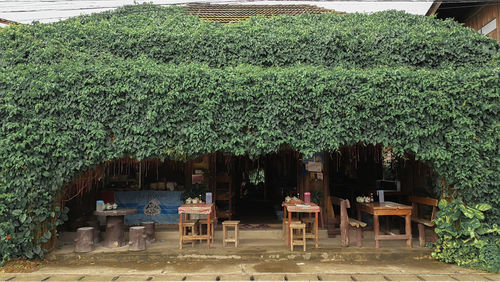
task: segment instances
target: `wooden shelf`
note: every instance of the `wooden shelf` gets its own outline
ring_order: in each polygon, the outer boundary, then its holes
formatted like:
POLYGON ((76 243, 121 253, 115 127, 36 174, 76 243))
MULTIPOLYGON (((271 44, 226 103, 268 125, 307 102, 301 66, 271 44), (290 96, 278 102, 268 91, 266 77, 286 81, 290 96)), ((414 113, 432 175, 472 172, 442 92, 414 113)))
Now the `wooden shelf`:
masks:
POLYGON ((220 218, 231 219, 232 215, 232 200, 234 196, 232 185, 232 176, 217 176, 215 186, 215 201, 217 208, 218 206, 217 213, 217 217, 220 218))

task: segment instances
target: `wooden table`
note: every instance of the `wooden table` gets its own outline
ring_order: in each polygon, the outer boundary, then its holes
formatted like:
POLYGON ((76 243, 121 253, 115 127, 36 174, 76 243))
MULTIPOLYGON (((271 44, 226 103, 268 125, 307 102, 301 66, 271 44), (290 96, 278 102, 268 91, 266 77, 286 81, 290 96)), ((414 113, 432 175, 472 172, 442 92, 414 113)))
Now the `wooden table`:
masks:
POLYGON ((213 203, 209 204, 205 203, 199 203, 195 204, 184 204, 178 208, 179 218, 179 248, 182 249, 183 241, 189 239, 189 240, 206 239, 207 241, 207 248, 210 248, 210 228, 212 217, 215 218, 215 206, 213 203), (183 235, 183 215, 188 215, 191 214, 203 214, 207 215, 207 224, 208 228, 207 235, 183 235))
POLYGON ((375 243, 376 248, 380 248, 380 240, 406 240, 407 246, 411 248, 412 246, 411 219, 412 207, 410 206, 392 202, 386 201, 381 203, 377 202, 369 203, 356 203, 357 212, 358 220, 361 220, 361 212, 365 212, 373 215, 374 234, 376 245, 375 243), (380 229, 379 216, 390 216, 393 215, 400 215, 405 216, 405 234, 403 235, 391 233, 389 229, 386 231, 387 235, 379 235, 380 229))
POLYGON ((291 223, 292 212, 301 213, 315 213, 315 219, 314 223, 315 237, 314 235, 315 243, 315 247, 318 248, 318 216, 320 211, 320 207, 315 203, 305 204, 290 204, 283 201, 282 205, 284 212, 284 216, 288 221, 288 226, 287 230, 288 244, 290 247, 290 232, 289 227, 291 223))
POLYGON ((120 247, 125 245, 124 238, 124 216, 126 215, 135 214, 139 213, 137 209, 113 209, 115 210, 94 211, 94 215, 101 216, 106 216, 106 231, 104 243, 104 247, 113 248, 120 247))

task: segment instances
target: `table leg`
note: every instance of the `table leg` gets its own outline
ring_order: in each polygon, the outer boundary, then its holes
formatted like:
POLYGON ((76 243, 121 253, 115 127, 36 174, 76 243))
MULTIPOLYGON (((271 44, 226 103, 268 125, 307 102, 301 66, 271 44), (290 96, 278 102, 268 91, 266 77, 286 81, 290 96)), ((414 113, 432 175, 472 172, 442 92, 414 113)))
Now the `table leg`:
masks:
POLYGON ((318 248, 318 212, 315 212, 315 228, 314 226, 315 230, 315 247, 318 248))
POLYGON ((373 218, 374 229, 375 245, 376 248, 380 248, 380 240, 378 239, 380 227, 379 222, 379 217, 378 215, 374 215, 373 218))
POLYGON ((286 208, 287 207, 283 206, 283 222, 282 220, 283 228, 282 226, 283 232, 283 239, 286 240, 287 240, 288 231, 287 230, 287 226, 286 221, 287 223, 287 217, 286 208))
POLYGON ((291 213, 292 212, 288 211, 288 220, 287 231, 288 237, 287 235, 288 239, 288 245, 289 247, 291 243, 290 238, 290 233, 291 217, 291 213))
POLYGON ((183 215, 181 214, 179 214, 180 218, 179 219, 179 249, 182 249, 183 243, 183 215))
MULTIPOLYGON (((210 235, 211 219, 211 214, 212 213, 208 214, 207 219, 207 248, 210 248, 210 235)), ((200 233, 201 235, 201 230, 200 233)))
POLYGON ((409 214, 410 215, 406 215, 405 220, 405 227, 406 235, 410 237, 407 240, 407 246, 410 248, 412 248, 412 240, 411 223, 411 215, 409 214))
POLYGON ((112 248, 120 247, 124 245, 124 216, 123 215, 119 216, 107 216, 106 221, 106 231, 104 245, 105 247, 112 248))

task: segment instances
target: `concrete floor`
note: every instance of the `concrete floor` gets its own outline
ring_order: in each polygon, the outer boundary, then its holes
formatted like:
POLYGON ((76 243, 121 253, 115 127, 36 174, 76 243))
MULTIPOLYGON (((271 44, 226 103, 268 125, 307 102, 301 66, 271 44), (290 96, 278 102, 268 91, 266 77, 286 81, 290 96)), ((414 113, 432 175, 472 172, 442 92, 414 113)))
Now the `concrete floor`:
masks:
POLYGON ((39 270, 32 273, 0 273, 0 281, 201 281, 259 281, 263 280, 286 281, 500 281, 500 275, 460 267, 435 261, 430 257, 431 249, 418 247, 418 240, 414 240, 414 248, 405 248, 405 241, 382 241, 380 249, 374 249, 373 232, 364 232, 363 247, 341 248, 339 236, 335 238, 327 238, 326 230, 320 231, 320 246, 316 250, 313 241, 308 241, 307 251, 303 252, 300 247, 292 253, 282 239, 281 230, 277 228, 266 230, 240 230, 240 247, 222 247, 220 232, 216 232, 215 242, 209 250, 204 243, 194 245, 186 244, 182 250, 178 250, 178 233, 174 230, 157 231, 157 242, 148 246, 147 251, 129 252, 127 246, 113 249, 105 248, 99 245, 95 251, 83 254, 73 253, 73 245, 68 242, 72 234, 64 234, 58 249, 47 256, 49 263, 39 270))

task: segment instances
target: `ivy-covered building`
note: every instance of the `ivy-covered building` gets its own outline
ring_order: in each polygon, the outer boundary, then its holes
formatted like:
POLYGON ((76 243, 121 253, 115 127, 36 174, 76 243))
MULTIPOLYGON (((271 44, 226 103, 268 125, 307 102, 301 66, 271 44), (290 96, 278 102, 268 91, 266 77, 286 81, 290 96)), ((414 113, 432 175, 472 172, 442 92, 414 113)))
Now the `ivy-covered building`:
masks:
POLYGON ((450 20, 444 21, 392 11, 372 14, 340 14, 307 6, 288 8, 278 7, 271 15, 292 13, 296 8, 308 12, 298 16, 254 17, 240 21, 256 13, 217 6, 164 7, 152 5, 138 5, 49 24, 10 27, 0 31, 0 114, 3 122, 0 132, 0 250, 2 258, 42 256, 65 216, 64 204, 74 197, 97 197, 96 189, 135 179, 128 187, 163 189, 182 183, 185 187, 203 177, 208 189, 217 193, 219 177, 223 189, 233 189, 236 201, 248 192, 279 202, 287 192, 320 191, 321 198, 340 192, 349 197, 376 187, 375 180, 385 178, 400 179, 402 192, 413 193, 424 185, 424 191, 442 199, 436 229, 439 236, 434 255, 442 260, 498 272, 499 232, 497 224, 500 217, 498 107, 499 103, 498 42, 471 31, 450 20), (322 163, 321 169, 307 170, 306 162, 322 163), (161 169, 167 172, 165 179, 159 178, 161 169), (254 188, 241 185, 248 180, 254 188))

